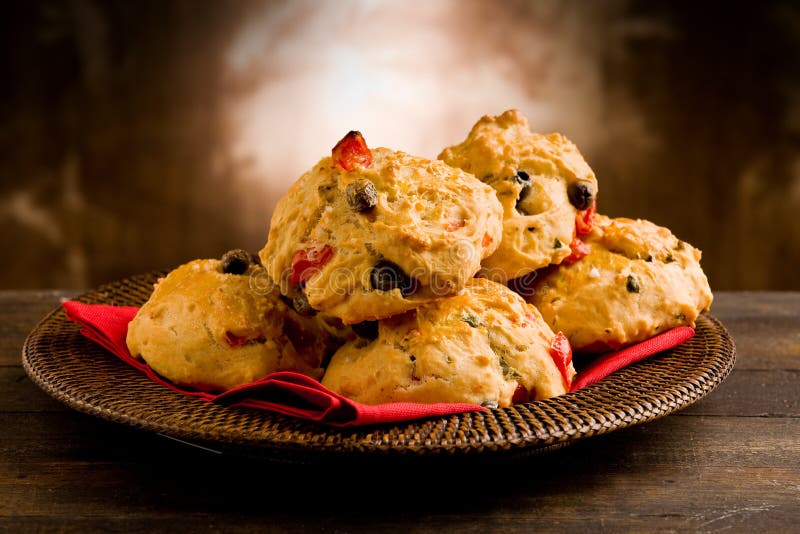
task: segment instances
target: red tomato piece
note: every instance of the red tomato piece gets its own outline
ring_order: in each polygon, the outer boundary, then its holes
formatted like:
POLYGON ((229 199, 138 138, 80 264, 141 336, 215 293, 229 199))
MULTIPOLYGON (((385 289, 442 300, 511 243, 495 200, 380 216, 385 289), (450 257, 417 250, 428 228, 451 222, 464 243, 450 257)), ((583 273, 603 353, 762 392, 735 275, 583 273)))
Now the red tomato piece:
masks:
POLYGON ((295 285, 306 281, 319 272, 320 268, 328 262, 332 257, 334 253, 334 249, 327 244, 321 247, 313 247, 295 252, 292 258, 290 281, 295 285))
POLYGON ((525 387, 519 383, 513 394, 512 399, 512 404, 528 402, 530 399, 529 393, 525 387))
POLYGON ((234 334, 229 331, 226 331, 225 336, 226 342, 232 347, 239 347, 252 344, 261 343, 265 343, 266 340, 262 335, 254 338, 249 338, 245 336, 238 336, 234 334))
POLYGON ((466 224, 466 220, 462 219, 452 219, 447 223, 445 227, 446 231, 451 232, 464 227, 466 224))
POLYGON ((492 244, 493 240, 491 236, 487 233, 483 236, 482 242, 482 246, 483 248, 487 248, 492 244))
POLYGON ((245 345, 247 342, 247 338, 238 336, 226 330, 225 336, 227 343, 232 347, 239 347, 245 345))
POLYGON ((575 230, 578 235, 586 235, 590 233, 592 229, 596 212, 596 200, 590 207, 583 211, 579 211, 576 215, 576 221, 575 230))
POLYGON ((570 343, 564 334, 559 331, 551 343, 549 352, 562 376, 567 392, 570 389, 572 378, 569 368, 572 361, 572 351, 570 343))
POLYGON ((576 236, 573 239, 570 245, 571 253, 568 257, 563 260, 563 265, 571 265, 582 259, 589 254, 590 250, 589 246, 584 243, 581 239, 576 236))
POLYGON ((361 133, 357 131, 349 131, 336 145, 332 150, 332 157, 333 161, 347 171, 352 170, 357 165, 364 167, 369 167, 372 162, 372 155, 361 133))

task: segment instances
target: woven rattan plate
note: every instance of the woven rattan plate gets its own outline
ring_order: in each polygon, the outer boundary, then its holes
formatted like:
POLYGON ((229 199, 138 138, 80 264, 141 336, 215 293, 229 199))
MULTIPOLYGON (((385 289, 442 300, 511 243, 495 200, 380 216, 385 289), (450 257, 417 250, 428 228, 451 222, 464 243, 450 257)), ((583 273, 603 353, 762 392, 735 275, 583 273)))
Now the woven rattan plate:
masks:
MULTIPOLYGON (((60 307, 44 318, 30 334, 23 348, 23 364, 30 378, 50 395, 74 409, 106 419, 220 450, 257 454, 273 459, 301 461, 355 455, 365 458, 414 457, 482 457, 528 455, 553 450, 574 441, 656 419, 694 403, 716 388, 732 370, 735 359, 735 348, 731 337, 717 319, 707 314, 698 318, 696 335, 684 345, 629 367, 592 386, 557 398, 483 412, 353 429, 339 429, 268 412, 216 405, 177 394, 154 383, 80 335, 78 326, 68 321, 60 307)), ((110 283, 77 298, 82 302, 140 306, 148 298, 159 271, 110 283)))

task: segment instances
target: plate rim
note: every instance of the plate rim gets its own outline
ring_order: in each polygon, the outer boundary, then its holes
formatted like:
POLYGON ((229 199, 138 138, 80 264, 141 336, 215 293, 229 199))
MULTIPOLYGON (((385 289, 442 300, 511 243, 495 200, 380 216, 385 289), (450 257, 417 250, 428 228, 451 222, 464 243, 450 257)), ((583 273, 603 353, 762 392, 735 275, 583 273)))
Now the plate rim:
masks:
MULTIPOLYGON (((699 342, 697 335, 682 345, 624 369, 598 383, 562 396, 493 410, 358 427, 340 428, 247 408, 221 406, 184 396, 150 382, 146 377, 109 354, 103 354, 137 374, 145 389, 150 385, 159 387, 162 391, 156 395, 172 395, 198 403, 194 411, 208 412, 209 406, 227 411, 224 419, 261 419, 277 428, 270 439, 248 437, 246 433, 232 435, 210 426, 198 425, 190 420, 188 424, 178 425, 154 418, 148 419, 114 407, 114 401, 101 393, 90 399, 80 398, 68 387, 57 383, 43 371, 41 358, 48 357, 37 353, 37 349, 55 323, 68 327, 68 341, 89 347, 90 352, 106 352, 80 334, 78 325, 68 322, 60 304, 39 320, 26 338, 22 350, 22 364, 27 374, 35 384, 53 398, 73 409, 106 420, 139 429, 229 451, 271 452, 273 456, 292 460, 347 455, 391 457, 396 456, 485 456, 494 454, 533 455, 554 450, 579 440, 648 422, 685 408, 708 395, 726 379, 735 365, 736 350, 734 341, 720 320, 708 313, 699 316, 697 330, 707 329, 716 335, 720 345, 712 354, 712 360, 719 365, 705 367, 700 378, 682 383, 678 392, 662 390, 663 399, 642 399, 648 406, 639 405, 628 411, 623 408, 610 416, 591 417, 580 426, 568 421, 571 412, 562 412, 563 408, 572 404, 584 408, 601 386, 624 390, 621 377, 642 365, 656 365, 668 355, 699 342), (409 429, 436 427, 483 430, 484 439, 468 439, 446 443, 430 441, 410 444, 386 442, 386 436, 409 429), (485 431, 510 426, 527 427, 521 438, 491 437, 485 431), (558 428, 541 424, 538 433, 535 422, 542 411, 546 417, 567 417, 567 423, 558 428), (312 443, 299 440, 293 432, 297 427, 324 439, 312 443), (341 438, 365 432, 366 438, 343 446, 341 438)), ((83 302, 135 305, 117 300, 121 291, 124 299, 137 299, 127 294, 136 289, 141 300, 142 284, 150 285, 166 270, 138 274, 101 285, 71 299, 83 302)))

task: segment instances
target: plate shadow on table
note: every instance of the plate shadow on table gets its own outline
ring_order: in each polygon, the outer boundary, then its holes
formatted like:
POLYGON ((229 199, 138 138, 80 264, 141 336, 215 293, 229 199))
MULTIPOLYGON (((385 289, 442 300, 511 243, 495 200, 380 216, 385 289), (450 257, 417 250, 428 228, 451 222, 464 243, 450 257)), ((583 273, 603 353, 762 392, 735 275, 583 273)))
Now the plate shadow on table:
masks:
POLYGON ((522 496, 533 506, 543 496, 565 498, 579 487, 598 487, 612 483, 613 474, 622 471, 646 478, 655 464, 658 444, 670 425, 658 421, 575 442, 570 446, 540 455, 524 457, 492 456, 488 458, 410 457, 382 461, 345 456, 322 462, 294 463, 232 453, 218 453, 196 448, 158 435, 126 428, 81 414, 59 419, 54 435, 66 438, 57 443, 59 457, 70 462, 92 461, 83 475, 73 471, 72 476, 88 476, 89 472, 112 471, 97 478, 116 480, 113 493, 106 485, 85 484, 80 487, 83 499, 113 508, 117 499, 143 509, 162 508, 234 513, 247 515, 280 514, 310 516, 343 515, 365 516, 392 513, 408 515, 435 515, 490 509, 509 497, 522 496))

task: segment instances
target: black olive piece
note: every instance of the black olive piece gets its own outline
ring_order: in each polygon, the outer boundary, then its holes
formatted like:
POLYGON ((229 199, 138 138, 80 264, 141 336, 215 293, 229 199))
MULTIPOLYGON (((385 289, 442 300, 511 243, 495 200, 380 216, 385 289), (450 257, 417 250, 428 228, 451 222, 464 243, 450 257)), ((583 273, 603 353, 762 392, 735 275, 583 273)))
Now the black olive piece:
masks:
POLYGON ((636 278, 632 275, 628 275, 626 283, 626 288, 628 292, 635 293, 640 293, 640 286, 636 278))
POLYGON ((379 329, 379 325, 378 321, 363 321, 365 322, 358 323, 351 325, 352 330, 360 337, 366 339, 373 340, 378 337, 379 329))
POLYGON ((593 201, 594 194, 591 187, 587 184, 582 182, 574 182, 569 185, 567 191, 570 203, 578 210, 584 210, 589 208, 593 201))
POLYGON ((499 405, 497 401, 492 400, 489 400, 481 402, 481 406, 491 409, 497 409, 499 405))
POLYGON ((287 306, 293 309, 294 309, 294 304, 292 299, 282 294, 279 294, 279 296, 280 300, 284 302, 287 306))
POLYGON ((390 291, 394 289, 399 288, 403 297, 406 297, 414 293, 418 288, 418 281, 415 279, 406 275, 398 265, 388 260, 379 260, 373 267, 370 276, 371 289, 383 291, 390 291))
POLYGON ((521 205, 524 200, 530 195, 532 190, 530 184, 524 184, 520 192, 515 206, 517 210, 524 215, 531 215, 521 205))
POLYGON ((375 186, 370 180, 364 179, 359 179, 347 185, 346 190, 346 195, 349 206, 356 212, 364 212, 374 208, 377 204, 377 192, 375 186))
POLYGON ((515 181, 521 185, 525 185, 530 184, 530 177, 527 172, 520 170, 519 170, 515 176, 515 181))
POLYGON ((253 261, 252 255, 248 252, 242 249, 233 249, 224 254, 221 259, 223 273, 240 275, 245 273, 250 265, 253 261))
POLYGON ((317 314, 317 310, 314 309, 309 303, 307 297, 304 292, 301 291, 296 294, 292 300, 292 306, 295 311, 300 315, 305 316, 313 316, 317 314))

